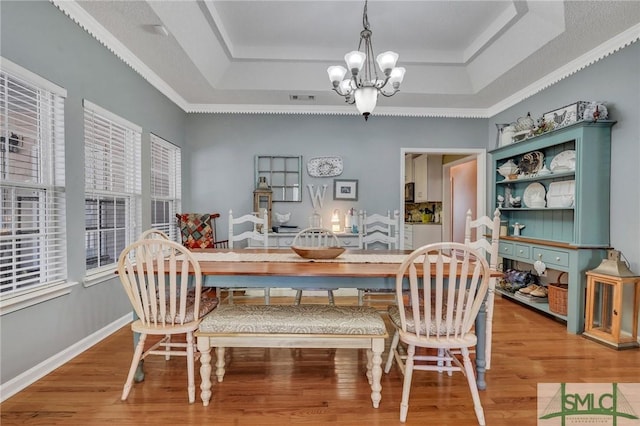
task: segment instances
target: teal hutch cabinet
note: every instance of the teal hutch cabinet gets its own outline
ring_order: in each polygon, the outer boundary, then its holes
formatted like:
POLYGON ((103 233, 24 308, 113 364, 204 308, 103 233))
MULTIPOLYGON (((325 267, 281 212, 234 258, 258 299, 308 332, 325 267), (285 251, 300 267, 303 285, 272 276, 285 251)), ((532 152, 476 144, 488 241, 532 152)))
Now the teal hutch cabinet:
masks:
MULTIPOLYGON (((516 262, 532 264, 538 260, 543 261, 548 269, 566 272, 568 277, 567 314, 563 315, 550 311, 548 303, 529 303, 517 300, 566 321, 568 332, 580 333, 584 330, 586 271, 599 265, 610 245, 610 191, 611 127, 616 123, 612 121, 587 122, 583 121, 553 131, 490 151, 492 170, 492 198, 497 204, 502 197, 501 218, 509 222, 508 236, 501 236, 499 247, 505 267, 516 262), (545 172, 521 173, 517 176, 505 177, 498 173, 499 168, 510 161, 519 165, 520 169, 531 171, 539 168, 542 155, 544 159, 545 172), (515 236, 513 227, 516 223, 523 226, 519 236, 515 236), (509 202, 520 197, 521 204, 509 202)), ((513 294, 497 289, 505 297, 513 299, 513 294)))

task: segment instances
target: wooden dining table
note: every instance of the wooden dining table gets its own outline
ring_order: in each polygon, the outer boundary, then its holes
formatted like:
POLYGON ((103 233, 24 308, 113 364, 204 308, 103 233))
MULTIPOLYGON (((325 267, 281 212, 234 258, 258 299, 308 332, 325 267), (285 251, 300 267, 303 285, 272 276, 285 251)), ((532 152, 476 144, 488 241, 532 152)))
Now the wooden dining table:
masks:
MULTIPOLYGON (((203 276, 203 285, 207 287, 280 288, 328 288, 332 289, 353 288, 395 289, 395 280, 399 267, 403 260, 412 251, 398 250, 365 250, 351 249, 347 250, 335 260, 322 260, 302 259, 290 249, 197 249, 192 251, 200 265, 203 276)), ((486 389, 485 372, 486 361, 485 356, 486 311, 483 304, 474 325, 477 336, 476 357, 477 385, 480 390, 486 389)), ((495 271, 491 275, 497 276, 502 274, 495 271)))

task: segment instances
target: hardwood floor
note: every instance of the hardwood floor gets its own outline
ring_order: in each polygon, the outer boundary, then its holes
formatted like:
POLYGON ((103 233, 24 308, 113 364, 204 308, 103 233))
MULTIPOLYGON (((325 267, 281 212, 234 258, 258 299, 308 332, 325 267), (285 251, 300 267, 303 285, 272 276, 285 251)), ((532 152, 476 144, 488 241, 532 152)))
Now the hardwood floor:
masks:
MULTIPOLYGON (((121 402, 120 396, 133 350, 130 328, 126 327, 0 405, 1 425, 94 425, 189 424, 246 425, 400 425, 399 418, 402 378, 396 367, 382 377, 382 400, 378 409, 372 408, 369 387, 364 374, 366 356, 363 350, 231 349, 224 383, 214 383, 211 405, 203 407, 197 394, 197 402, 191 405, 187 402, 185 358, 176 358, 166 361, 161 357, 149 357, 145 363, 146 381, 134 385, 127 401, 121 402)), ((498 297, 496 301, 493 364, 487 375, 488 389, 480 392, 488 425, 536 425, 536 385, 542 382, 637 382, 640 377, 640 350, 616 351, 578 336, 567 334, 563 324, 498 297)), ((477 425, 466 380, 460 372, 451 376, 419 371, 414 374, 407 425, 477 425)), ((355 303, 355 298, 336 298, 338 303, 355 303)), ((276 298, 273 303, 288 303, 276 298)))

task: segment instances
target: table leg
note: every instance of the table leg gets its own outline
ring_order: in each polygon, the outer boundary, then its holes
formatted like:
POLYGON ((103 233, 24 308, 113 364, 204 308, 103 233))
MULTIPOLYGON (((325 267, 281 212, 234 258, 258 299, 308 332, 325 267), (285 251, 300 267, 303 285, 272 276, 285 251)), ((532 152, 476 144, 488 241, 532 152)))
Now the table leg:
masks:
POLYGON ((479 390, 485 390, 486 388, 485 376, 486 366, 486 307, 485 303, 482 303, 475 322, 475 329, 477 338, 476 351, 476 358, 477 386, 479 390))
POLYGON ((144 360, 140 360, 134 376, 134 381, 137 383, 144 381, 145 375, 143 368, 144 366, 144 360))

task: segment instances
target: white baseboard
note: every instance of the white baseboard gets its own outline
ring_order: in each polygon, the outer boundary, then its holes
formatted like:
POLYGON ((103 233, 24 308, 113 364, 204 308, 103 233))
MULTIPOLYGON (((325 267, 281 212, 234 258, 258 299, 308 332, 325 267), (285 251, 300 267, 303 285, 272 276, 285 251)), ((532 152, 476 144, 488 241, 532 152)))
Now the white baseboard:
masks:
POLYGON ((67 348, 12 379, 0 385, 0 402, 4 401, 64 364, 115 332, 132 321, 132 314, 129 313, 67 348))

